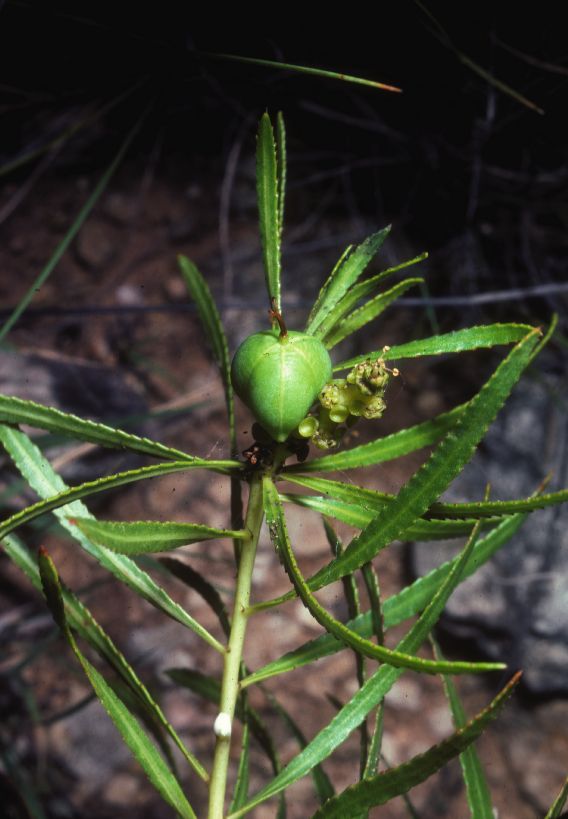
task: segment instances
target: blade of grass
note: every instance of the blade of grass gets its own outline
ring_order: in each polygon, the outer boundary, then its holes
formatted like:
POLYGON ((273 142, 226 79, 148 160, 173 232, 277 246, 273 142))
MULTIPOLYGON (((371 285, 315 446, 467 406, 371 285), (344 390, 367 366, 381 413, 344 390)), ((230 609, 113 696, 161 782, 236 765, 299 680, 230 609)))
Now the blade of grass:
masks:
POLYGON ((314 76, 358 84, 381 90, 398 93, 402 93, 402 89, 398 87, 359 77, 338 72, 313 67, 287 63, 271 60, 259 58, 247 57, 239 55, 220 53, 211 53, 203 55, 218 59, 227 60, 258 65, 272 68, 276 68, 314 76))
POLYGON ((133 126, 122 143, 118 151, 78 214, 74 221, 57 247, 47 263, 0 329, 0 342, 4 339, 23 313, 35 295, 45 283, 90 214, 123 158, 143 123, 153 103, 149 103, 146 107, 133 126))

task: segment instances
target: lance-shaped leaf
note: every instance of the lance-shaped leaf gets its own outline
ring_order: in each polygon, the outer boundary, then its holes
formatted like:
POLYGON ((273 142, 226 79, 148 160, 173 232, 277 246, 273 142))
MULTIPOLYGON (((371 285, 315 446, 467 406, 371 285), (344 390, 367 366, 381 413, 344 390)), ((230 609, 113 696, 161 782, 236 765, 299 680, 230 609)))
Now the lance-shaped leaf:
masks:
MULTIPOLYGON (((361 723, 369 712, 379 704, 404 670, 383 663, 354 695, 351 699, 314 738, 301 753, 296 756, 270 783, 259 792, 239 811, 231 815, 228 819, 236 819, 261 802, 277 794, 311 771, 314 766, 328 757, 361 723)), ((444 581, 430 598, 420 617, 397 646, 396 650, 402 653, 415 652, 429 635, 442 612, 452 592, 461 580, 462 572, 470 557, 474 546, 473 536, 453 565, 444 581)))
MULTIPOLYGON (((460 753, 460 763, 464 780, 468 805, 472 819, 494 819, 494 812, 490 792, 480 759, 475 748, 472 744, 460 753)), ((453 722, 458 732, 462 729, 467 730, 467 718, 455 684, 451 678, 444 676, 442 681, 452 714, 453 722)), ((435 655, 439 660, 444 658, 436 641, 431 637, 435 655)))
POLYGON ((280 248, 281 246, 284 221, 285 205, 285 198, 287 178, 286 132, 283 114, 280 110, 277 115, 276 134, 276 142, 278 181, 278 214, 279 236, 280 248))
MULTIPOLYGON (((443 584, 454 567, 458 558, 454 558, 438 567, 383 602, 384 627, 390 628, 417 614, 424 609, 443 584)), ((344 644, 337 640, 333 635, 325 634, 308 642, 253 672, 243 679, 241 683, 242 688, 311 663, 344 649, 344 644)), ((526 519, 526 515, 517 515, 506 520, 486 536, 475 543, 473 550, 463 570, 462 579, 469 577, 493 556, 502 546, 508 542, 526 519)), ((371 637, 374 631, 371 613, 367 612, 346 623, 350 629, 367 638, 371 637)), ((266 604, 258 604, 257 608, 266 607, 266 604)))
POLYGON ((352 368, 357 364, 369 358, 382 358, 386 360, 392 360, 449 354, 515 343, 523 339, 533 328, 529 325, 511 323, 476 326, 398 345, 364 354, 342 362, 334 366, 334 372, 352 368))
POLYGON ((430 674, 441 673, 459 674, 464 673, 481 672, 503 668, 503 664, 498 664, 454 662, 452 663, 432 661, 394 651, 365 639, 331 616, 317 600, 311 592, 300 570, 292 550, 288 535, 283 511, 276 487, 270 477, 266 475, 263 479, 263 498, 267 525, 272 541, 301 600, 317 622, 341 641, 363 655, 399 668, 410 668, 417 671, 430 674))
MULTIPOLYGON (((319 496, 292 494, 280 494, 281 499, 301 507, 308 508, 357 528, 362 529, 373 520, 377 512, 351 503, 319 496)), ((476 521, 472 518, 468 519, 445 520, 441 519, 419 519, 398 536, 400 540, 416 540, 427 541, 451 539, 468 535, 476 521)), ((482 528, 489 528, 498 524, 502 518, 492 517, 483 520, 482 528)))
POLYGON ((281 230, 277 157, 276 148, 272 126, 268 113, 264 113, 260 120, 257 138, 256 170, 257 180, 257 192, 260 226, 260 231, 267 289, 270 302, 274 298, 277 311, 281 311, 281 286, 280 282, 281 260, 280 234, 281 230))
POLYGON ((315 335, 323 320, 361 276, 384 242, 391 230, 391 225, 370 236, 353 251, 348 247, 322 288, 311 312, 305 330, 309 334, 315 335))
POLYGON ((313 335, 323 338, 362 300, 375 291, 384 280, 395 273, 407 268, 424 260, 429 254, 423 253, 417 256, 389 268, 376 275, 359 282, 349 289, 323 320, 313 335))
MULTIPOLYGON (((99 655, 107 661, 135 695, 150 720, 155 724, 162 727, 170 736, 190 765, 204 781, 208 781, 208 774, 196 758, 185 746, 144 684, 108 635, 94 618, 89 610, 70 590, 63 587, 62 594, 68 623, 99 655)), ((1 541, 6 553, 14 563, 28 578, 36 589, 43 590, 37 564, 30 551, 13 535, 8 535, 1 541)))
POLYGON ((424 279, 416 277, 407 279, 399 283, 387 291, 376 296, 342 320, 323 338, 326 349, 331 349, 343 340, 376 318, 405 292, 414 285, 423 283, 424 279))
MULTIPOLYGON (((455 503, 446 503, 436 502, 430 506, 424 516, 430 520, 435 519, 470 519, 499 517, 541 509, 568 501, 568 488, 551 493, 534 495, 528 498, 506 501, 490 501, 455 503)), ((292 483, 318 491, 328 497, 361 507, 371 512, 376 512, 395 500, 395 495, 372 490, 349 483, 349 484, 310 475, 287 474, 285 479, 292 483)))
MULTIPOLYGON (((219 652, 224 654, 224 647, 177 603, 145 572, 131 559, 102 548, 93 543, 75 526, 68 521, 70 517, 93 517, 83 503, 77 500, 60 508, 53 507, 61 525, 79 542, 83 549, 116 577, 161 611, 195 632, 219 652)), ((69 491, 61 478, 54 470, 38 449, 23 432, 0 424, 0 440, 24 478, 39 495, 48 498, 47 504, 52 503, 54 495, 61 499, 61 495, 69 491)), ((16 527, 3 525, 0 529, 1 537, 16 527)), ((160 464, 146 469, 165 468, 176 464, 160 464)), ((19 524, 23 521, 16 515, 9 519, 19 524)), ((192 463, 185 463, 185 467, 192 468, 192 463)), ((25 511, 19 515, 25 516, 25 511)))
POLYGON ((200 320, 213 353, 215 361, 220 371, 224 389, 229 424, 232 454, 236 449, 236 440, 233 392, 230 377, 230 361, 227 340, 218 310, 208 285, 195 264, 185 256, 178 254, 178 262, 186 285, 191 296, 196 304, 200 320))
POLYGON ((140 764, 152 784, 164 799, 169 804, 185 819, 196 819, 196 815, 186 798, 176 778, 165 762, 156 747, 147 736, 139 723, 101 675, 83 655, 78 646, 67 622, 60 581, 53 562, 45 550, 40 550, 39 567, 42 585, 48 606, 53 617, 82 667, 98 698, 119 731, 125 743, 140 764))
POLYGON ((314 814, 313 819, 337 819, 370 809, 406 792, 435 773, 449 761, 470 747, 496 717, 512 694, 521 676, 519 671, 487 707, 469 722, 444 741, 432 747, 424 753, 416 756, 408 762, 353 785, 329 801, 314 814))
POLYGON ((465 411, 467 404, 463 404, 430 420, 345 451, 316 458, 303 463, 293 464, 284 468, 283 475, 297 473, 341 471, 374 465, 390 461, 436 443, 455 427, 465 411))
MULTIPOLYGON (((75 487, 67 488, 51 497, 25 508, 0 523, 0 537, 4 536, 20 526, 33 520, 47 513, 69 505, 78 500, 131 483, 175 473, 203 467, 203 463, 188 461, 177 462, 173 461, 126 471, 92 481, 86 482, 75 487)), ((0 440, 10 452, 10 443, 14 444, 14 438, 8 433, 17 431, 0 425, 0 440)))
POLYGON ((74 518, 70 520, 93 542, 121 554, 132 556, 172 550, 189 544, 217 538, 227 538, 244 539, 248 534, 243 530, 235 531, 215 528, 200 524, 172 522, 142 521, 127 522, 113 521, 102 521, 86 518, 74 518))
POLYGON ((315 590, 353 571, 366 563, 383 548, 396 539, 429 508, 446 489, 470 459, 483 436, 531 359, 531 354, 538 341, 539 331, 533 331, 513 349, 474 398, 468 404, 457 427, 437 447, 426 462, 401 489, 395 501, 382 510, 361 533, 351 541, 341 556, 318 572, 310 581, 310 589, 315 590))
POLYGON ((132 434, 105 424, 87 420, 51 407, 15 397, 0 395, 0 422, 12 424, 23 424, 111 448, 123 449, 168 460, 202 461, 182 451, 149 439, 132 434))

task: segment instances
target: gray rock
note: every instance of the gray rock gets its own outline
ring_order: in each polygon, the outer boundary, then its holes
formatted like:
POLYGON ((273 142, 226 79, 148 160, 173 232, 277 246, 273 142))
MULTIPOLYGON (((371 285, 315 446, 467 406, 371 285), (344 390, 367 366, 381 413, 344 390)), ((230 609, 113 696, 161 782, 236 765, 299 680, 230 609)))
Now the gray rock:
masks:
MULTIPOLYGON (((441 624, 453 636, 473 640, 482 654, 492 659, 505 661, 511 669, 524 668, 523 682, 535 695, 568 694, 568 507, 564 505, 532 513, 512 540, 487 564, 454 591, 441 624)), ((527 376, 518 386, 490 430, 474 458, 448 492, 446 498, 455 501, 480 499, 487 481, 491 483, 493 499, 508 499, 528 497, 548 472, 555 476, 547 491, 563 488, 568 484, 568 430, 560 383, 553 384, 531 380, 527 376)), ((456 541, 436 544, 414 544, 411 549, 412 569, 418 575, 424 574, 456 553, 456 541)))

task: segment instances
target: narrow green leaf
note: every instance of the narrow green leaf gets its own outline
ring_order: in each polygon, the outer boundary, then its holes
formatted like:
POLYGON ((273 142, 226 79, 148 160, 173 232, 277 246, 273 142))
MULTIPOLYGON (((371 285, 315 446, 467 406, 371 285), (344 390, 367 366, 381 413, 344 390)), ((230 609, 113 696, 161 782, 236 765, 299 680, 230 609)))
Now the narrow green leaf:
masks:
POLYGON ((468 404, 462 404, 447 412, 439 415, 433 419, 345 451, 320 457, 301 463, 286 466, 283 471, 283 475, 313 472, 332 472, 368 466, 393 460, 437 442, 456 426, 468 404))
MULTIPOLYGON (((94 544, 73 525, 69 521, 70 517, 93 517, 82 502, 75 501, 55 510, 55 514, 61 524, 81 546, 89 554, 116 577, 161 611, 186 627, 194 631, 219 652, 224 654, 224 647, 178 604, 145 572, 128 557, 111 552, 94 544)), ((62 494, 68 491, 66 485, 37 448, 23 432, 0 424, 0 441, 12 458, 19 471, 33 489, 42 497, 52 498, 55 494, 60 499, 62 494)), ((161 464, 157 466, 168 466, 168 464, 161 464)), ((191 468, 192 464, 185 464, 191 468)))
POLYGON ((279 241, 281 247, 284 221, 286 187, 287 181, 287 164, 286 141, 286 132, 283 114, 280 110, 277 115, 277 122, 276 127, 277 131, 276 138, 278 178, 278 207, 279 241))
POLYGON ((150 109, 150 103, 138 118, 133 126, 123 141, 118 151, 100 179, 63 238, 46 264, 6 321, 0 328, 0 341, 2 341, 15 324, 31 302, 36 292, 40 290, 53 271, 90 214, 122 160, 148 113, 150 109))
POLYGON ((218 310, 208 285, 195 264, 185 256, 180 254, 177 259, 186 285, 190 295, 196 304, 200 320, 213 353, 215 361, 220 371, 223 384, 229 423, 231 446, 231 453, 236 452, 236 438, 233 391, 230 376, 230 360, 227 340, 218 310))
POLYGON ((568 777, 564 783, 557 797, 546 815, 545 819, 561 819, 562 812, 568 798, 568 777))
POLYGON ((280 212, 277 159, 276 148, 272 126, 268 113, 264 113, 260 120, 257 141, 256 167, 257 181, 257 191, 260 225, 260 231, 263 253, 267 291, 270 301, 275 300, 276 310, 281 311, 281 288, 280 281, 281 263, 280 252, 280 212))
POLYGON ((111 448, 123 449, 168 460, 202 461, 182 451, 101 423, 86 420, 51 407, 15 397, 0 395, 0 422, 12 424, 23 424, 111 448))
POLYGON ((498 715, 506 702, 511 696, 520 678, 519 671, 490 704, 473 719, 447 739, 422 754, 413 757, 410 761, 351 786, 329 801, 314 814, 313 819, 342 819, 347 815, 385 803, 391 799, 406 792, 438 771, 442 766, 469 747, 498 715))
POLYGON ((317 622, 338 639, 363 655, 399 668, 410 668, 417 671, 430 674, 441 673, 475 673, 502 668, 503 664, 481 663, 477 664, 461 662, 442 663, 404 654, 376 644, 362 637, 334 618, 322 607, 311 592, 299 568, 292 550, 288 535, 283 511, 275 485, 269 476, 264 476, 263 481, 263 495, 266 521, 272 541, 301 600, 317 622))
MULTIPOLYGON (((429 519, 471 519, 495 517, 497 518, 518 513, 529 512, 568 501, 568 488, 553 493, 536 495, 528 498, 505 501, 490 501, 455 503, 434 502, 424 515, 429 519)), ((308 475, 289 474, 285 477, 289 482, 315 490, 330 498, 359 506, 374 513, 395 500, 395 495, 379 492, 355 485, 308 475)))
POLYGON ((102 521, 86 518, 74 518, 70 520, 93 542, 118 553, 131 556, 172 550, 190 544, 216 538, 229 538, 244 539, 248 534, 243 530, 237 531, 218 529, 199 524, 189 523, 145 521, 126 522, 114 521, 102 521))
POLYGON ((363 273, 382 245, 390 232, 391 226, 387 227, 369 237, 351 253, 349 247, 341 258, 323 287, 305 328, 306 333, 315 334, 323 320, 363 273))
MULTIPOLYGON (((327 334, 323 340, 327 349, 331 349, 343 340, 376 318, 405 292, 412 287, 423 282, 422 278, 415 277, 404 280, 385 292, 379 294, 354 311, 341 321, 327 334)), ((381 357, 380 353, 377 358, 381 357)))
MULTIPOLYGON (((184 461, 178 462, 174 461, 126 471, 92 481, 86 482, 75 487, 67 488, 58 494, 36 503, 14 514, 0 523, 0 538, 22 525, 49 512, 71 504, 80 499, 128 484, 182 471, 188 471, 195 468, 203 468, 205 463, 215 465, 216 462, 184 461)), ((6 442, 10 432, 17 432, 0 424, 0 440, 9 452, 9 446, 6 442)))
POLYGON ((402 92, 400 88, 390 85, 367 79, 345 74, 340 72, 331 71, 308 66, 287 63, 271 60, 259 58, 246 57, 239 55, 219 53, 212 53, 206 56, 232 61, 247 63, 301 73, 363 85, 376 89, 399 93, 402 92))
POLYGON ((330 283, 334 281, 336 276, 353 251, 354 247, 351 243, 345 249, 335 264, 329 276, 321 287, 309 313, 308 320, 304 331, 307 332, 319 311, 322 304, 326 296, 330 283))
POLYGON ((249 762, 250 736, 249 725, 245 717, 241 746, 241 750, 233 796, 229 809, 230 812, 239 809, 246 801, 248 796, 249 780, 249 762))
MULTIPOLYGON (((369 712, 378 705, 404 670, 383 663, 377 670, 354 695, 351 699, 298 755, 266 786, 251 799, 240 811, 230 815, 229 819, 236 819, 258 804, 280 792, 311 771, 313 767, 329 756, 360 724, 369 712)), ((416 652, 432 630, 440 616, 452 592, 461 580, 463 570, 471 556, 475 538, 470 538, 466 546, 437 590, 429 599, 421 615, 395 649, 402 653, 416 652)))
MULTIPOLYGON (((491 796, 481 762, 475 747, 472 745, 460 753, 460 760, 466 791, 467 800, 472 819, 494 819, 494 815, 491 796)), ((451 678, 444 676, 442 681, 452 714, 454 726, 457 731, 464 729, 468 721, 455 684, 451 678)), ((436 641, 431 638, 435 656, 439 659, 444 659, 441 651, 436 641)))
POLYGON ((314 335, 323 339, 338 323, 352 309, 364 298, 371 294, 386 278, 427 258, 428 253, 422 253, 417 256, 389 268, 374 276, 359 282, 349 289, 323 320, 314 335))
POLYGON ((517 344, 478 393, 468 404, 457 427, 440 443, 426 462, 401 489, 395 501, 380 511, 367 527, 348 545, 342 556, 321 570, 309 581, 311 590, 315 590, 355 570, 368 561, 383 548, 396 539, 419 517, 423 515, 454 479, 470 459, 483 436, 531 359, 531 354, 538 340, 538 331, 533 331, 517 344))
POLYGON ((186 798, 177 780, 155 746, 147 736, 137 720, 130 712, 101 675, 82 654, 67 623, 60 581, 53 563, 45 550, 40 550, 39 567, 43 590, 52 615, 81 665, 97 696, 120 733, 125 743, 142 767, 149 780, 165 801, 185 819, 196 819, 196 815, 186 798))
MULTIPOLYGON (((424 609, 432 598, 438 591, 454 567, 458 558, 454 558, 438 567, 386 600, 383 605, 384 624, 385 628, 390 628, 417 614, 424 609)), ((344 644, 331 635, 327 634, 307 642, 248 675, 241 683, 242 688, 292 670, 343 650, 344 644)), ((478 568, 489 560, 502 546, 509 541, 527 517, 520 514, 507 519, 486 536, 475 543, 472 553, 463 570, 462 579, 471 576, 478 568)), ((368 612, 345 624, 351 629, 367 639, 372 636, 374 629, 372 614, 368 612)))
POLYGON ((518 342, 534 329, 529 325, 511 323, 476 326, 435 336, 430 338, 422 339, 391 347, 387 351, 381 350, 358 356, 340 363, 334 366, 334 372, 352 368, 357 364, 369 358, 382 358, 386 360, 393 360, 456 353, 483 348, 491 348, 498 345, 506 345, 518 342))
MULTIPOLYGON (((376 516, 377 512, 351 503, 319 496, 292 494, 280 494, 281 499, 301 507, 308 508, 360 529, 364 529, 376 516)), ((459 519, 454 520, 434 519, 419 519, 400 534, 398 539, 403 541, 418 540, 423 541, 444 540, 468 535, 476 519, 459 519)), ((502 520, 498 517, 492 517, 483 519, 483 528, 489 528, 496 525, 502 520)))

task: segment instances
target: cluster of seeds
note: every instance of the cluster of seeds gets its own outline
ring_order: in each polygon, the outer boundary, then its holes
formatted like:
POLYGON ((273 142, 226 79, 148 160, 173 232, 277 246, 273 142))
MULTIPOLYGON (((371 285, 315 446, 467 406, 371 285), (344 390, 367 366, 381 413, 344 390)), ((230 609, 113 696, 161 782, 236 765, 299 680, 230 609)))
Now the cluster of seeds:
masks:
MULTIPOLYGON (((320 404, 316 411, 305 418, 298 427, 298 433, 301 437, 309 438, 314 445, 322 449, 329 449, 337 447, 346 431, 361 417, 368 419, 376 419, 381 417, 386 407, 384 396, 390 377, 399 375, 398 369, 388 369, 383 358, 374 360, 367 360, 358 364, 342 379, 335 379, 324 386, 318 397, 320 404)), ((385 346, 383 353, 388 352, 389 348, 385 346)))

